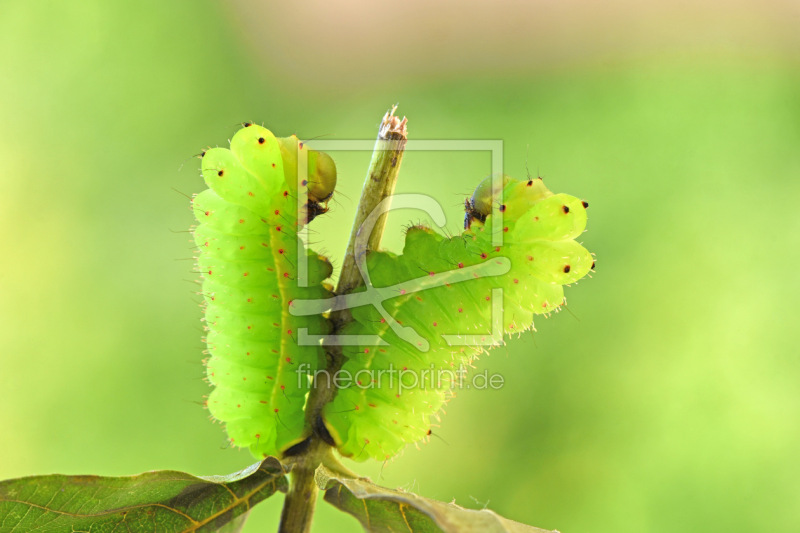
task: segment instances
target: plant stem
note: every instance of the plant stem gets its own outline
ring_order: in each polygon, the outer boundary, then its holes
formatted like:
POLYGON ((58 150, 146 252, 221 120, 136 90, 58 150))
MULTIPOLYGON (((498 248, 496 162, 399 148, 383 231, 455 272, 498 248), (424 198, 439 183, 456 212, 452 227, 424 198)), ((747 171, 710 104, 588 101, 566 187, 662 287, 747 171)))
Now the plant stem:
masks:
MULTIPOLYGON (((339 295, 350 293, 364 282, 355 262, 355 244, 364 221, 377 206, 394 192, 407 138, 406 119, 401 120, 394 116, 395 106, 385 115, 380 126, 369 169, 364 183, 357 213, 353 225, 342 269, 335 292, 339 295)), ((337 392, 330 379, 315 380, 306 406, 306 425, 312 432, 307 448, 301 453, 292 457, 291 486, 284 502, 281 518, 279 533, 306 533, 310 531, 318 490, 315 480, 316 470, 323 460, 332 461, 331 447, 313 432, 314 422, 320 418, 323 407, 332 400, 337 392)), ((333 376, 341 369, 343 358, 341 346, 326 346, 327 376, 333 376)), ((368 240, 367 251, 379 248, 386 221, 386 214, 382 214, 368 240)), ((335 333, 353 319, 347 309, 331 314, 335 333)))
MULTIPOLYGON (((385 115, 380 127, 368 173, 363 188, 358 211, 352 229, 342 269, 336 290, 336 294, 347 294, 351 292, 363 282, 360 273, 356 267, 354 251, 356 239, 366 218, 377 206, 381 201, 393 194, 397 180, 407 138, 406 118, 401 121, 393 116, 396 106, 385 115)), ((368 241, 368 249, 373 250, 379 247, 386 221, 386 213, 379 218, 368 241)))

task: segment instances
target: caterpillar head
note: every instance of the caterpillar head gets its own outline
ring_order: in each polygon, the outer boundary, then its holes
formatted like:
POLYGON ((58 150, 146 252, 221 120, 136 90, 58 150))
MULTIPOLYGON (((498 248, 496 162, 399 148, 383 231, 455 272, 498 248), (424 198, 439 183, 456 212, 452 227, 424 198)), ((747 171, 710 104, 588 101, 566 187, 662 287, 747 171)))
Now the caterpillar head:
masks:
POLYGON ((293 194, 301 187, 305 187, 310 202, 325 203, 332 197, 337 181, 337 173, 335 164, 328 154, 308 149, 305 145, 296 135, 277 139, 279 144, 284 165, 285 178, 290 190, 293 194), (304 151, 306 152, 307 162, 307 176, 298 180, 298 154, 304 151))
POLYGON ((507 175, 503 175, 499 190, 493 190, 495 178, 491 176, 484 178, 477 187, 468 201, 468 206, 473 217, 482 221, 485 220, 486 216, 491 214, 495 200, 502 197, 501 193, 508 183, 515 180, 507 175))

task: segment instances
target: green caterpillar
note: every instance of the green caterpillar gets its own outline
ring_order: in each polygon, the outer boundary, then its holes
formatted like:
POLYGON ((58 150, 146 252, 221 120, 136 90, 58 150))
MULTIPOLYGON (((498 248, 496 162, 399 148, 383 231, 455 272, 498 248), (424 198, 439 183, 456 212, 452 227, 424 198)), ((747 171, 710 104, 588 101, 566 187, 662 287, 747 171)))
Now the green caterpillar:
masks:
POLYGON ((345 346, 343 370, 356 377, 353 385, 339 390, 334 400, 323 409, 324 426, 342 454, 361 461, 369 457, 384 460, 396 454, 408 443, 416 442, 430 434, 430 419, 446 402, 453 379, 449 376, 437 383, 429 369, 439 371, 470 363, 488 344, 499 342, 490 332, 519 333, 531 327, 534 315, 551 313, 564 303, 563 286, 584 277, 594 266, 592 255, 574 240, 585 230, 587 204, 572 196, 551 193, 539 178, 521 182, 504 176, 494 194, 491 177, 483 181, 467 203, 464 234, 448 239, 420 225, 408 229, 402 255, 373 251, 366 259, 373 287, 386 287, 410 280, 423 280, 445 272, 496 262, 510 261, 510 269, 504 274, 487 278, 474 275, 465 281, 398 295, 382 303, 394 320, 417 331, 431 345, 427 352, 399 338, 373 306, 358 307, 351 311, 355 320, 343 333, 355 335, 380 335, 386 344, 377 346, 345 346), (442 334, 472 335, 474 340, 451 346, 442 334), (492 300, 500 297, 495 288, 502 288, 502 302, 492 300), (494 244, 502 235, 502 246, 494 244), (500 307, 502 318, 495 315, 500 307), (392 368, 397 372, 391 381, 392 368))
POLYGON ((248 447, 255 457, 278 454, 304 437, 304 407, 309 386, 309 376, 296 370, 305 368, 312 372, 325 364, 320 346, 300 346, 297 341, 299 328, 326 332, 327 324, 323 317, 294 317, 287 312, 294 298, 322 298, 330 294, 323 282, 333 270, 328 260, 307 250, 298 236, 298 230, 317 215, 325 212, 336 183, 336 168, 327 154, 308 150, 296 137, 276 138, 268 129, 247 123, 230 140, 230 149, 212 148, 202 154, 202 174, 209 188, 193 197, 192 206, 198 224, 193 230, 198 252, 197 263, 202 279, 209 358, 206 363, 208 380, 215 387, 205 403, 212 415, 225 424, 229 438, 235 446, 248 447), (308 176, 298 181, 298 152, 307 151, 308 176), (307 287, 298 284, 298 262, 307 256, 307 287))

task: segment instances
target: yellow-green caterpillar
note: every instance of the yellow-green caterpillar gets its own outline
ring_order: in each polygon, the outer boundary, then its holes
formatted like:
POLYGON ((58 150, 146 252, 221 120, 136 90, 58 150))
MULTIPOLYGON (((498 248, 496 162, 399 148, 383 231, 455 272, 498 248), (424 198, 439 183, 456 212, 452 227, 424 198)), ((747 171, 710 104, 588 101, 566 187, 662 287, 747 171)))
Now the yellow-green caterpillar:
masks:
POLYGON ((194 229, 194 239, 199 251, 197 262, 202 279, 209 358, 207 362, 207 378, 215 387, 205 402, 212 415, 224 423, 233 445, 249 448, 256 457, 275 455, 303 438, 304 408, 310 377, 297 369, 313 371, 325 364, 319 345, 298 345, 298 328, 306 328, 313 332, 327 331, 327 322, 322 316, 294 317, 287 310, 295 298, 323 298, 330 293, 322 282, 331 275, 331 266, 327 259, 307 250, 297 232, 304 224, 325 211, 336 183, 336 168, 330 157, 323 153, 308 150, 296 137, 277 138, 266 128, 247 123, 231 138, 230 149, 212 148, 202 153, 202 174, 209 188, 194 197, 192 205, 198 224, 194 229), (301 287, 298 278, 299 261, 307 261, 307 283, 301 287), (307 176, 298 177, 298 153, 307 159, 307 176))
POLYGON ((382 304, 392 317, 403 326, 413 328, 430 344, 427 353, 398 337, 372 305, 352 309, 354 321, 343 333, 354 335, 380 335, 385 345, 345 346, 343 370, 355 378, 351 386, 339 390, 333 402, 324 407, 323 424, 342 454, 361 460, 371 457, 382 460, 397 454, 407 443, 415 442, 430 434, 430 418, 443 406, 453 381, 446 372, 444 381, 436 381, 432 372, 453 369, 468 363, 491 343, 493 327, 502 334, 519 333, 531 327, 534 315, 551 313, 564 303, 563 287, 585 276, 595 265, 591 254, 574 240, 585 230, 587 204, 572 196, 551 193, 539 179, 520 181, 504 176, 493 194, 492 179, 488 177, 468 200, 464 234, 448 239, 420 225, 408 229, 402 256, 379 251, 368 254, 367 265, 373 286, 382 287, 493 262, 511 265, 505 274, 489 277, 473 276, 468 280, 413 292, 404 291, 382 304), (452 346, 443 335, 474 335, 478 341, 452 346), (498 233, 502 235, 502 245, 496 245, 498 233), (502 298, 501 305, 493 305, 495 298, 502 298), (499 307, 503 316, 496 316, 499 307))

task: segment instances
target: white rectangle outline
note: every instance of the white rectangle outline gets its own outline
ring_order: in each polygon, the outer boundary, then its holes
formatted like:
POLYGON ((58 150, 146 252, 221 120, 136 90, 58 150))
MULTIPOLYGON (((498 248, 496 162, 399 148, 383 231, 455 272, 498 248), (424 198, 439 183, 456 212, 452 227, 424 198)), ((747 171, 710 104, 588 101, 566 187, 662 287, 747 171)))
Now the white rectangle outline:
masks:
MULTIPOLYGON (((503 139, 461 139, 443 140, 407 140, 405 146, 405 151, 440 151, 491 152, 491 176, 493 177, 492 190, 496 192, 503 189, 503 139)), ((380 143, 375 140, 321 140, 303 141, 301 146, 323 152, 348 151, 376 151, 380 143)), ((496 345, 502 342, 502 288, 493 288, 492 323, 492 331, 489 335, 491 340, 487 345, 496 345), (495 329, 497 322, 495 315, 499 308, 500 315, 500 330, 495 329)), ((304 253, 297 253, 297 275, 296 280, 299 287, 308 287, 308 255, 304 253)), ((298 328, 298 345, 313 345, 328 337, 338 337, 329 335, 309 335, 306 328, 298 328)), ((298 183, 307 176, 308 150, 297 149, 297 177, 298 183)), ((476 345, 473 340, 486 335, 456 335, 442 335, 450 345, 476 345)), ((493 203, 492 212, 495 227, 502 227, 503 213, 493 203)), ((297 214, 303 214, 307 200, 307 194, 297 194, 297 214)), ((492 231, 492 246, 503 246, 503 231, 492 231)), ((304 242, 308 242, 308 223, 297 232, 304 242)), ((373 345, 386 344, 379 336, 360 336, 373 338, 373 345)))

